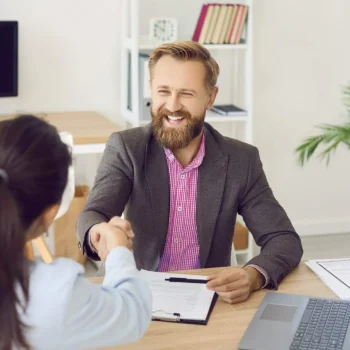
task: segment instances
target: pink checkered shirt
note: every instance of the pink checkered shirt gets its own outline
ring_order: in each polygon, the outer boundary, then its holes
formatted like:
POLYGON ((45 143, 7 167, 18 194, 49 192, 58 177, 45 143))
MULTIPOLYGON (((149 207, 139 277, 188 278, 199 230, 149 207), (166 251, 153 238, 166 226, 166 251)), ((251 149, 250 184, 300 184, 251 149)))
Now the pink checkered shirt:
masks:
MULTIPOLYGON (((199 245, 197 236, 196 215, 197 182, 198 180, 198 168, 201 164, 205 155, 205 138, 203 133, 199 150, 197 154, 190 164, 184 169, 169 149, 164 149, 166 156, 170 181, 170 208, 168 229, 165 248, 159 264, 158 271, 162 272, 164 271, 187 270, 200 268, 199 253, 199 245)), ((267 272, 262 268, 256 265, 249 265, 262 273, 265 278, 265 283, 262 288, 266 287, 270 282, 270 278, 267 272)))
POLYGON ((197 236, 196 217, 196 208, 198 169, 202 162, 205 154, 205 138, 203 134, 199 150, 197 154, 190 164, 184 169, 169 149, 164 149, 168 166, 170 181, 170 208, 168 230, 165 248, 159 264, 158 271, 187 270, 200 268, 199 255, 199 245, 197 236))

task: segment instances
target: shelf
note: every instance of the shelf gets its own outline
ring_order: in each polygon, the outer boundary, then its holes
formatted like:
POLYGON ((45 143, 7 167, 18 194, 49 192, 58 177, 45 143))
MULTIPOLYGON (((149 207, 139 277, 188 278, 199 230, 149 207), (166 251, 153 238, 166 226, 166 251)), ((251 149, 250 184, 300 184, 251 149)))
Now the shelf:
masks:
POLYGON ((219 114, 212 111, 207 111, 205 121, 209 123, 222 122, 230 122, 247 121, 248 117, 247 115, 245 116, 224 116, 219 114))
MULTIPOLYGON (((248 46, 247 44, 204 44, 203 46, 209 50, 245 50, 249 47, 248 46)), ((140 50, 152 50, 160 44, 152 43, 146 40, 142 40, 142 36, 138 46, 139 51, 140 50)), ((126 48, 131 50, 133 45, 133 43, 131 39, 127 38, 124 43, 126 48)))
POLYGON ((248 47, 248 45, 246 44, 204 44, 203 46, 210 50, 246 50, 248 47))

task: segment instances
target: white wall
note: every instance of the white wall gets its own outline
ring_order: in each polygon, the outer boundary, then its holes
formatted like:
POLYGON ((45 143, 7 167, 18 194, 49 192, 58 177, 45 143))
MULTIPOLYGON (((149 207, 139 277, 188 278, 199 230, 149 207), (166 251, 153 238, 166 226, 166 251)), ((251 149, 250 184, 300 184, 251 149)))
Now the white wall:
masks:
POLYGON ((114 120, 118 119, 119 99, 119 49, 120 0, 76 0, 72 1, 66 0, 55 1, 37 0, 0 0, 0 20, 18 20, 20 41, 19 50, 19 98, 12 98, 0 99, 0 113, 22 112, 79 111, 88 110, 99 111, 114 120))
POLYGON ((255 46, 254 62, 255 78, 254 102, 255 114, 254 139, 260 151, 273 190, 302 234, 310 233, 350 232, 350 150, 339 149, 328 166, 315 160, 303 168, 297 167, 293 151, 302 139, 315 133, 314 125, 321 123, 340 123, 346 120, 341 101, 341 87, 350 81, 350 47, 347 43, 347 35, 350 31, 348 16, 350 12, 350 2, 346 0, 339 0, 333 3, 325 0, 309 0, 303 2, 271 0, 267 1, 255 1, 255 24, 254 28, 255 46))
MULTIPOLYGON (((348 198, 350 194, 350 152, 340 149, 328 167, 314 160, 304 168, 299 168, 296 164, 293 151, 303 138, 315 132, 313 125, 320 123, 338 123, 344 120, 340 91, 342 85, 350 81, 350 47, 347 43, 347 35, 350 31, 350 23, 347 18, 350 8, 348 0, 338 0, 334 4, 324 0, 309 0, 304 2, 269 0, 255 0, 254 45, 254 107, 255 111, 254 140, 259 149, 271 185, 277 198, 285 208, 301 234, 340 232, 350 232, 350 207, 348 198)), ((55 1, 33 0, 0 0, 0 19, 16 19, 20 21, 20 96, 16 98, 0 99, 0 114, 21 111, 51 111, 94 110, 102 113, 113 120, 120 121, 119 110, 119 61, 120 0, 106 0, 98 2, 93 0, 55 1)), ((176 14, 180 21, 180 35, 192 32, 199 10, 200 1, 141 0, 143 5, 141 14, 143 18, 159 15, 159 7, 167 15, 176 14)), ((147 32, 147 20, 142 20, 141 29, 147 32)))

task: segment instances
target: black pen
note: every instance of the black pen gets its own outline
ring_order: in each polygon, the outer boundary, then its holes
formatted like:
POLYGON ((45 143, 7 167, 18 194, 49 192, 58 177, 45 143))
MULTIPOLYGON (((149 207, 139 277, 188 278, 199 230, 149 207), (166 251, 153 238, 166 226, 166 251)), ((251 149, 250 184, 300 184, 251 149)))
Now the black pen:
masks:
POLYGON ((196 283, 205 284, 209 281, 201 279, 190 279, 184 278, 170 277, 169 279, 165 279, 165 281, 174 282, 192 283, 196 283))

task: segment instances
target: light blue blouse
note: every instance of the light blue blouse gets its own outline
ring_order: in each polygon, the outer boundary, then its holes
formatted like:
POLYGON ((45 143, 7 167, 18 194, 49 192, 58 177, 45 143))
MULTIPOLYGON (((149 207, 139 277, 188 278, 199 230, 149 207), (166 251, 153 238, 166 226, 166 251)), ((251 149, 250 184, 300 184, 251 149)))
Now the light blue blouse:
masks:
POLYGON ((31 273, 30 284, 30 299, 26 314, 22 314, 23 321, 31 327, 28 331, 27 338, 34 349, 58 349, 62 350, 95 348, 120 345, 139 340, 143 335, 150 324, 152 311, 150 290, 148 284, 140 279, 132 253, 124 247, 118 247, 111 251, 105 263, 106 273, 102 286, 93 284, 83 277, 84 270, 82 266, 69 259, 60 258, 49 264, 35 262, 31 273))

